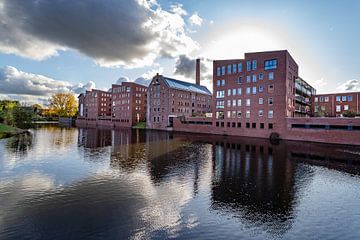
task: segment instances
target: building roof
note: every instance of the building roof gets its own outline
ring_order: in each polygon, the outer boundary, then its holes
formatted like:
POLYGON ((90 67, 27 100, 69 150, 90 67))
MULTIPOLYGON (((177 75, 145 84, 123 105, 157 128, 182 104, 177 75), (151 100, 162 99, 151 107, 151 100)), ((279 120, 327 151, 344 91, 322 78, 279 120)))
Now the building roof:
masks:
POLYGON ((182 81, 166 77, 164 77, 164 81, 167 83, 170 88, 187 91, 199 93, 201 94, 212 95, 212 94, 207 88, 207 87, 201 85, 197 85, 192 83, 182 81))

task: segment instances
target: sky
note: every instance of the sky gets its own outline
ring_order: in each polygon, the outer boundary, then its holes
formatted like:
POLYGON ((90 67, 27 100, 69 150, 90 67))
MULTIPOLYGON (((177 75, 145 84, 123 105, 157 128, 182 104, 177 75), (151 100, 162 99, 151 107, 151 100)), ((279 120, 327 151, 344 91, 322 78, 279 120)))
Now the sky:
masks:
POLYGON ((224 1, 202 0, 165 1, 161 0, 94 0, 84 1, 62 0, 0 0, 0 99, 10 98, 28 102, 46 103, 51 94, 58 92, 70 92, 77 94, 95 88, 106 90, 114 83, 125 81, 134 81, 145 84, 157 73, 187 81, 194 82, 196 58, 202 58, 202 84, 212 89, 212 60, 219 59, 244 58, 244 52, 278 50, 287 49, 299 65, 299 75, 316 88, 318 93, 325 93, 351 91, 360 91, 360 1, 354 0, 311 1, 307 0, 298 1, 276 0, 228 0, 224 1))

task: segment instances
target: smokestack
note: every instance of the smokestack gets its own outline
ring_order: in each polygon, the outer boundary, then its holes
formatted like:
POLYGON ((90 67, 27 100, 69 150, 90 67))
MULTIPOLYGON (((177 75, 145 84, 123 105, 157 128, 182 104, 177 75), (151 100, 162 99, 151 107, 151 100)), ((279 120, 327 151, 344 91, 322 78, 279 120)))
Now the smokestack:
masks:
POLYGON ((196 85, 200 85, 200 59, 196 59, 196 85))

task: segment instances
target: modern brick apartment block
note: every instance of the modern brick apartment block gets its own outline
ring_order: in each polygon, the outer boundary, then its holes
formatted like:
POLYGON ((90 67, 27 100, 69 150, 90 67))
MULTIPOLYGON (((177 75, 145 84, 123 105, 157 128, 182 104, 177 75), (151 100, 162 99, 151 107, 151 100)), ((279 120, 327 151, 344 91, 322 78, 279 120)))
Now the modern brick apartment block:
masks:
POLYGON ((110 118, 111 116, 111 92, 102 91, 100 90, 94 89, 90 91, 86 91, 85 93, 79 95, 79 117, 88 121, 97 121, 98 118, 110 118))
POLYGON ((310 117, 312 113, 311 112, 311 102, 312 96, 316 94, 316 92, 315 88, 314 88, 301 78, 297 77, 295 80, 295 117, 310 117))
POLYGON ((353 92, 349 93, 341 93, 325 94, 321 94, 315 95, 312 99, 312 103, 313 107, 312 111, 314 116, 323 117, 341 117, 345 111, 360 112, 360 108, 359 104, 360 98, 360 92, 353 92))
POLYGON ((173 118, 184 116, 184 117, 197 116, 205 116, 206 113, 211 113, 212 93, 204 86, 203 86, 170 78, 160 75, 155 75, 149 86, 148 91, 147 125, 147 128, 156 129, 163 129, 163 130, 173 127, 173 118))
POLYGON ((213 111, 215 132, 220 132, 223 134, 227 134, 244 136, 267 137, 273 132, 277 132, 281 135, 286 132, 286 126, 285 119, 288 117, 295 117, 296 113, 295 102, 295 81, 298 77, 298 65, 286 50, 278 51, 245 53, 245 59, 219 60, 213 61, 213 111))
POLYGON ((124 82, 119 85, 112 84, 112 121, 114 124, 114 126, 130 127, 134 125, 139 122, 144 122, 146 118, 147 91, 147 87, 133 82, 124 82))

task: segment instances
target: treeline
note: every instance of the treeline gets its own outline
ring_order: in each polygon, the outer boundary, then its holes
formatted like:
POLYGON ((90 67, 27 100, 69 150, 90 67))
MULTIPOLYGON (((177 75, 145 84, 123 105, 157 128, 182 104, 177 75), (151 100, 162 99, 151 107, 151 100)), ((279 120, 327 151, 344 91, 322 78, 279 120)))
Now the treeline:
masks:
POLYGON ((0 101, 0 123, 20 128, 25 129, 32 127, 34 121, 41 121, 58 120, 59 117, 72 117, 76 116, 77 112, 77 102, 75 98, 72 94, 68 93, 57 93, 52 96, 49 100, 49 107, 47 108, 39 104, 35 104, 31 106, 27 106, 21 105, 19 101, 5 100, 0 101))

